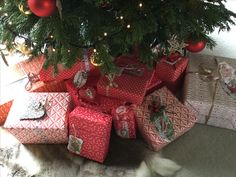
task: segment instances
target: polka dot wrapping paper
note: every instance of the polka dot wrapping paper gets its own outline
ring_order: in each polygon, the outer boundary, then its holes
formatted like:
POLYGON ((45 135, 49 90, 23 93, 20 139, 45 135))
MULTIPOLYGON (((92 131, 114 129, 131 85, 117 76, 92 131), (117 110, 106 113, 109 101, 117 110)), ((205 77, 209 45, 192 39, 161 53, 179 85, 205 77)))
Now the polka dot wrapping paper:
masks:
POLYGON ((105 159, 108 151, 110 140, 110 136, 112 123, 112 119, 110 115, 91 109, 77 106, 70 114, 69 117, 69 135, 77 138, 81 140, 82 144, 79 145, 80 152, 79 155, 95 161, 100 162, 102 163, 105 159))
POLYGON ((97 90, 99 94, 114 98, 120 99, 128 102, 140 105, 143 101, 144 97, 149 85, 154 73, 153 70, 148 69, 146 65, 139 63, 135 58, 125 57, 119 57, 121 58, 117 58, 116 63, 119 66, 123 66, 134 65, 139 69, 143 70, 143 71, 142 75, 138 76, 136 76, 129 74, 124 73, 120 76, 116 76, 114 80, 114 83, 116 83, 117 87, 113 87, 109 86, 109 82, 106 76, 102 76, 99 80, 97 84, 97 90))

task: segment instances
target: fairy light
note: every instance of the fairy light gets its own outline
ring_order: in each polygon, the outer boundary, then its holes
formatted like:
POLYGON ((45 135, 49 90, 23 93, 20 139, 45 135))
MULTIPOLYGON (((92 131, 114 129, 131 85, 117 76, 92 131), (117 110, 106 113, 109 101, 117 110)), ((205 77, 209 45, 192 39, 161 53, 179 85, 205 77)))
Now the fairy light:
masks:
POLYGON ((143 4, 141 3, 139 3, 139 7, 142 8, 143 4))
POLYGON ((96 53, 98 51, 95 49, 93 49, 93 52, 96 53))
POLYGON ((68 51, 68 53, 72 52, 69 50, 71 49, 66 50, 68 51))
POLYGON ((5 15, 7 18, 8 14, 9 13, 4 13, 4 17, 5 15))
POLYGON ((127 26, 128 30, 131 26, 129 23, 127 26))
POLYGON ((55 37, 52 35, 50 35, 50 38, 53 39, 55 37))
POLYGON ((12 22, 10 21, 7 23, 10 25, 12 25, 12 22))
POLYGON ((122 21, 124 17, 122 16, 120 16, 120 18, 122 21))
POLYGON ((53 48, 52 51, 55 52, 56 50, 57 49, 53 48))
POLYGON ((2 7, 0 7, 0 12, 2 9, 2 7))
POLYGON ((107 34, 108 33, 104 32, 104 36, 107 36, 107 34))

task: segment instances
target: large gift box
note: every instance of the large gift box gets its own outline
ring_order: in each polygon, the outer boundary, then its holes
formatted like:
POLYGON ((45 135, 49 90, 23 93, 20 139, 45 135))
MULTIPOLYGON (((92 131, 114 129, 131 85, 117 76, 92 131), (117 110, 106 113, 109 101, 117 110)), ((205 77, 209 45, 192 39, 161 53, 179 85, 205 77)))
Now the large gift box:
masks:
POLYGON ((144 101, 142 105, 137 107, 136 112, 136 119, 139 131, 143 137, 150 147, 152 149, 156 151, 160 150, 162 148, 189 130, 193 126, 196 121, 196 117, 194 113, 189 109, 181 103, 173 95, 166 87, 164 87, 146 96, 144 101))
POLYGON ((119 76, 115 77, 112 83, 109 81, 108 77, 104 76, 102 76, 98 82, 97 87, 98 93, 102 95, 108 96, 113 98, 117 98, 132 103, 136 104, 140 104, 142 103, 149 84, 151 79, 153 75, 153 70, 149 70, 146 65, 142 64, 143 63, 138 62, 136 58, 134 58, 126 56, 123 56, 116 59, 116 64, 121 67, 126 68, 123 73, 119 76))
POLYGON ((109 115, 87 108, 77 106, 70 114, 69 119, 69 138, 68 149, 72 152, 87 158, 93 160, 100 162, 104 161, 108 151, 110 139, 110 135, 112 123, 112 119, 109 115))
POLYGON ((68 120, 68 116, 70 109, 70 103, 71 99, 68 93, 63 92, 61 93, 30 93, 17 97, 14 101, 11 109, 9 113, 6 121, 3 127, 14 135, 21 143, 30 144, 41 144, 68 143, 68 130, 67 126, 68 120))
MULTIPOLYGON (((231 129, 236 130, 236 94, 231 91, 227 84, 230 84, 230 79, 235 78, 236 60, 220 57, 216 57, 204 55, 190 55, 190 61, 189 66, 186 74, 184 86, 184 103, 187 105, 197 113, 197 122, 219 127, 231 129)), ((236 81, 235 83, 235 89, 236 87, 236 81)))

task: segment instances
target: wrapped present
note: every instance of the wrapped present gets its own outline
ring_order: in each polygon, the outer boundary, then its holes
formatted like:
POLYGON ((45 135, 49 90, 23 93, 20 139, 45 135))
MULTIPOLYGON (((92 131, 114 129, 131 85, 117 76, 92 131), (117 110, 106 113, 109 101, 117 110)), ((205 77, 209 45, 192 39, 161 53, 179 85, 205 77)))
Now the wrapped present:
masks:
POLYGON ((6 121, 3 127, 13 134, 21 143, 28 144, 51 144, 68 143, 68 133, 67 122, 68 116, 70 109, 70 103, 71 99, 68 93, 62 92, 60 93, 30 93, 20 96, 14 100, 12 107, 9 113, 6 121))
POLYGON ((146 95, 151 93, 157 89, 163 86, 163 83, 159 78, 156 72, 154 70, 154 73, 147 87, 146 95))
POLYGON ((220 57, 216 57, 204 55, 190 55, 190 61, 189 65, 185 79, 184 88, 184 103, 187 105, 197 113, 198 123, 203 123, 214 126, 236 130, 236 94, 229 88, 233 88, 233 83, 235 79, 235 72, 233 68, 236 68, 236 60, 220 57))
POLYGON ((117 135, 123 138, 136 138, 136 130, 135 113, 134 111, 135 105, 123 105, 113 109, 112 113, 113 121, 113 122, 116 132, 117 135))
POLYGON ((69 114, 69 138, 68 149, 72 152, 92 160, 94 160, 102 163, 104 161, 108 151, 110 139, 110 135, 112 123, 112 119, 109 115, 87 108, 77 107, 69 114))
POLYGON ((47 69, 43 68, 41 69, 39 73, 40 79, 42 81, 50 81, 57 80, 59 81, 69 79, 74 77, 78 71, 93 72, 98 72, 98 68, 97 68, 88 60, 90 59, 92 50, 90 50, 86 52, 86 55, 84 55, 84 60, 78 59, 78 60, 71 68, 67 68, 60 64, 57 65, 58 73, 54 73, 54 66, 50 65, 47 69))
POLYGON ((0 106, 0 126, 3 125, 7 117, 13 102, 14 101, 10 101, 5 103, 1 105, 0 106))
POLYGON ((172 82, 174 84, 177 79, 183 74, 188 64, 189 59, 186 57, 179 57, 177 60, 173 61, 169 61, 167 57, 163 57, 160 61, 156 66, 156 71, 159 79, 163 81, 172 82))
POLYGON ((142 105, 137 107, 136 112, 136 121, 140 132, 145 140, 149 145, 151 149, 157 151, 159 150, 189 130, 194 124, 196 120, 195 114, 189 109, 181 103, 173 95, 166 87, 160 89, 145 97, 145 99, 142 105))
POLYGON ((116 98, 130 102, 136 104, 141 104, 143 101, 147 88, 148 85, 153 75, 153 71, 148 69, 145 65, 138 62, 137 59, 126 57, 120 57, 116 60, 116 64, 121 67, 126 68, 120 76, 115 76, 114 78, 114 75, 102 76, 98 82, 97 86, 97 90, 99 94, 114 98, 116 98))

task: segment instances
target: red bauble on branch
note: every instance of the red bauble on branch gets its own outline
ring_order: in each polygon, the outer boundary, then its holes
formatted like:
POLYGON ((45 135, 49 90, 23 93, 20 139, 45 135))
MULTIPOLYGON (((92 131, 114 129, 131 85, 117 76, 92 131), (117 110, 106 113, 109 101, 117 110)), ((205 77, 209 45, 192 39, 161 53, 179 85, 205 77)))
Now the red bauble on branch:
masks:
POLYGON ((33 13, 38 16, 41 17, 46 17, 50 16, 55 12, 56 8, 56 0, 28 0, 28 4, 29 8, 32 12, 33 13))
POLYGON ((205 47, 206 43, 203 41, 198 41, 200 42, 192 43, 194 42, 190 42, 186 43, 189 45, 185 48, 190 52, 193 52, 194 53, 202 51, 205 47))

